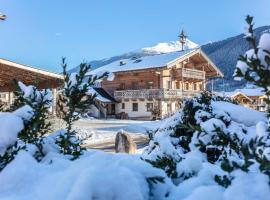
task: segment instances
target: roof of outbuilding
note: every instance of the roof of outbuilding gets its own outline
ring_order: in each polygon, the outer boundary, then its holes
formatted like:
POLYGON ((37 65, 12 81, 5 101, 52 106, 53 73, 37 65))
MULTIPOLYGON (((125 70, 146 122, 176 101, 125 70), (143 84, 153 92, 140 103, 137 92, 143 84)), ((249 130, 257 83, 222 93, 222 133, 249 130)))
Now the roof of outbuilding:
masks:
POLYGON ((55 88, 59 87, 63 85, 63 75, 36 68, 30 66, 17 63, 4 59, 0 58, 0 91, 3 92, 8 92, 16 90, 15 84, 14 83, 14 79, 18 81, 22 81, 24 84, 29 85, 34 85, 40 89, 49 88, 55 88))
POLYGON ((107 92, 107 91, 102 88, 98 87, 93 88, 95 91, 97 96, 96 99, 105 103, 113 103, 117 101, 107 92))

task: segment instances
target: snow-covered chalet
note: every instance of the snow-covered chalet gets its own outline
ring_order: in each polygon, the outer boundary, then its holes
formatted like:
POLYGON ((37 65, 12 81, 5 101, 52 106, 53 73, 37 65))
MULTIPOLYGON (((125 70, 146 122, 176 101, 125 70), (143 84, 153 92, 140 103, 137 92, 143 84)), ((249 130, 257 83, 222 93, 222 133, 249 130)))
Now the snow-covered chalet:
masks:
POLYGON ((159 117, 164 117, 172 114, 181 106, 179 101, 185 97, 191 97, 205 90, 208 78, 220 77, 224 76, 218 68, 204 52, 199 48, 188 49, 180 51, 175 51, 167 53, 162 53, 155 55, 150 55, 142 57, 138 57, 116 61, 91 71, 90 74, 99 74, 106 71, 114 73, 114 80, 111 81, 107 80, 102 81, 99 88, 95 88, 97 95, 97 101, 90 111, 94 117, 116 117, 149 119, 153 117, 153 112, 158 113, 159 117))
POLYGON ((252 85, 248 85, 244 88, 240 89, 236 89, 235 91, 231 92, 227 92, 223 95, 222 96, 230 97, 233 100, 246 107, 263 112, 267 111, 268 108, 267 105, 266 101, 267 97, 263 89, 252 85))

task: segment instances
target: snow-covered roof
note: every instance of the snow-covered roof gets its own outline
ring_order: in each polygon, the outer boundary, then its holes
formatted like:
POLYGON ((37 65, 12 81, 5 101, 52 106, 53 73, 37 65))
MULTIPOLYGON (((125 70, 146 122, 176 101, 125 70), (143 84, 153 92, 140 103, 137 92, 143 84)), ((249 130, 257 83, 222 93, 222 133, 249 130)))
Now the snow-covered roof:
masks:
POLYGON ((245 95, 246 96, 250 97, 261 96, 265 95, 265 91, 264 93, 263 88, 262 88, 256 87, 258 88, 250 88, 236 89, 235 91, 231 92, 227 92, 226 91, 225 96, 230 97, 237 95, 235 94, 239 94, 241 93, 245 95))
POLYGON ((251 102, 254 101, 252 99, 245 94, 241 92, 237 92, 232 95, 231 96, 232 98, 236 98, 235 97, 240 95, 241 96, 247 99, 251 102))
POLYGON ((120 66, 120 62, 119 60, 98 68, 88 73, 90 75, 97 74, 101 74, 107 71, 108 72, 117 72, 128 71, 144 69, 155 68, 164 67, 171 62, 175 60, 185 56, 198 50, 198 48, 194 48, 196 49, 190 49, 182 51, 178 51, 174 52, 166 53, 155 55, 142 57, 137 59, 125 59, 120 61, 124 64, 120 66))
POLYGON ((262 88, 246 88, 237 90, 235 90, 242 93, 246 95, 247 96, 261 96, 265 95, 265 93, 262 88))

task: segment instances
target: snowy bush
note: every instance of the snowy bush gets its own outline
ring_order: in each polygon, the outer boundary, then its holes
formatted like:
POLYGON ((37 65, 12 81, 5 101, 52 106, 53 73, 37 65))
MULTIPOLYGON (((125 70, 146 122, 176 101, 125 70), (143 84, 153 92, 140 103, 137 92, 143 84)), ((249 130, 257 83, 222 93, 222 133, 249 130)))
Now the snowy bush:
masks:
MULTIPOLYGON (((50 114, 48 109, 52 103, 52 93, 49 89, 39 90, 34 86, 31 85, 27 86, 21 82, 14 81, 18 89, 14 92, 15 98, 14 104, 9 109, 10 113, 6 112, 1 114, 3 121, 1 129, 2 130, 0 146, 0 170, 4 168, 8 163, 12 161, 19 150, 24 149, 31 153, 40 162, 48 152, 53 151, 71 155, 73 159, 77 158, 81 153, 80 141, 76 136, 74 130, 72 130, 72 123, 78 119, 78 114, 74 111, 77 109, 83 109, 87 106, 92 103, 94 96, 87 96, 90 98, 83 99, 88 90, 99 77, 89 77, 87 80, 85 74, 89 71, 89 66, 86 64, 81 64, 80 70, 79 74, 67 74, 65 61, 63 58, 63 63, 65 79, 65 84, 64 95, 60 100, 67 105, 68 109, 67 111, 62 109, 64 116, 64 121, 67 123, 66 130, 61 130, 51 135, 51 125, 49 121, 50 114), (6 127, 8 123, 14 123, 15 125, 11 128, 6 127), (14 117, 18 120, 15 122, 14 117)), ((105 73, 102 77, 106 75, 105 73)))
POLYGON ((47 121, 48 117, 48 109, 51 104, 52 99, 50 90, 45 90, 39 91, 33 86, 27 86, 20 82, 16 82, 18 90, 14 93, 15 95, 15 102, 11 107, 10 112, 1 113, 2 118, 1 129, 1 138, 2 144, 6 143, 5 147, 0 149, 3 149, 0 153, 0 170, 4 168, 8 163, 12 161, 19 150, 24 149, 31 149, 34 156, 37 160, 41 160, 45 156, 46 152, 44 152, 44 136, 48 133, 50 125, 47 121))
MULTIPOLYGON (((178 193, 178 189, 182 191, 184 187, 190 192, 185 192, 196 196, 190 189, 194 190, 200 187, 211 186, 213 191, 218 190, 218 195, 223 196, 230 189, 236 185, 235 181, 244 177, 263 177, 257 182, 265 188, 269 187, 270 176, 270 136, 267 130, 267 118, 265 114, 244 107, 233 103, 228 100, 217 97, 205 93, 197 97, 185 101, 183 107, 180 111, 170 118, 165 120, 162 127, 155 131, 147 149, 141 157, 154 166, 163 169, 172 180, 177 187, 173 193, 172 196, 176 193, 182 196, 187 197, 183 194, 178 193)), ((210 189, 208 187, 199 192, 201 194, 210 189)), ((245 184, 251 184, 250 182, 245 184)), ((248 180, 248 178, 243 179, 248 180)))
POLYGON ((21 111, 16 113, 16 111, 13 113, 0 113, 0 122, 1 120, 0 127, 0 171, 10 162, 12 161, 17 153, 22 147, 19 147, 17 141, 18 133, 23 130, 24 126, 23 120, 20 115, 21 111))

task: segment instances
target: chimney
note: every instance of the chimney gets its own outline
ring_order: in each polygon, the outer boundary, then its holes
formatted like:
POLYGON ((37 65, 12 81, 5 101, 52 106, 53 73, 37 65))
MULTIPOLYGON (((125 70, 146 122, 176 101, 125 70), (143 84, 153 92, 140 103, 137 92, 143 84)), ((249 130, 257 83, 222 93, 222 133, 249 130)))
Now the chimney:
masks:
POLYGON ((119 64, 121 66, 125 65, 126 63, 125 62, 121 60, 119 64))

